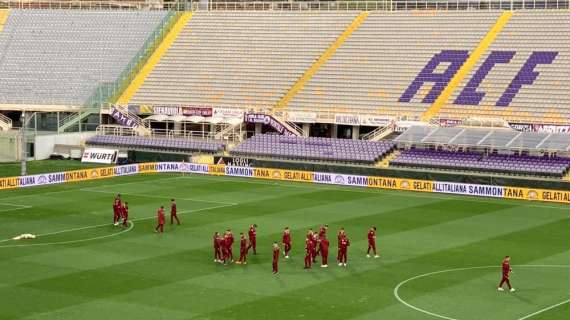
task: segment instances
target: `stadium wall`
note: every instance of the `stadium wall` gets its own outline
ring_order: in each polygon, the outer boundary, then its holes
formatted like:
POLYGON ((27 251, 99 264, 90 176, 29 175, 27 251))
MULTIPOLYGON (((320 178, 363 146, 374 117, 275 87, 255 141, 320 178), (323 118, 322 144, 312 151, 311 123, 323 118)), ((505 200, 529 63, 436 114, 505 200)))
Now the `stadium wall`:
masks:
POLYGON ((0 190, 83 181, 149 173, 188 173, 221 176, 230 176, 257 179, 286 181, 345 186, 365 188, 399 190, 433 193, 456 194, 460 195, 533 201, 550 202, 570 204, 570 191, 489 185, 423 180, 417 179, 371 176, 337 173, 265 168, 199 164, 179 162, 157 162, 88 169, 26 176, 2 178, 0 180, 0 190))

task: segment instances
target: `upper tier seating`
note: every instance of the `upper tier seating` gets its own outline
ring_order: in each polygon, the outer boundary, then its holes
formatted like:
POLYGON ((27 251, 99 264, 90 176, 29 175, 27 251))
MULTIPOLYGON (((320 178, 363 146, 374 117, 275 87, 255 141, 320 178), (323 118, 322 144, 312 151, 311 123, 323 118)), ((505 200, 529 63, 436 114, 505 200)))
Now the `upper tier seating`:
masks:
POLYGON ((129 103, 138 104, 167 104, 245 107, 273 107, 280 98, 357 16, 357 12, 324 12, 320 13, 308 12, 196 12, 190 21, 129 103))
POLYGON ((567 173, 570 168, 570 158, 554 157, 523 156, 507 155, 498 155, 494 154, 486 156, 479 153, 467 152, 438 151, 432 150, 412 149, 403 151, 394 159, 390 161, 390 165, 397 166, 449 169, 477 171, 527 175, 534 175, 560 177, 567 173))
POLYGON ((311 160, 316 160, 357 163, 366 164, 373 164, 382 158, 388 153, 394 149, 395 144, 390 141, 373 142, 360 140, 337 139, 313 137, 307 138, 262 134, 253 137, 247 140, 231 151, 232 155, 270 157, 284 159, 311 160))
POLYGON ((166 16, 166 11, 90 11, 68 10, 12 10, 3 31, 0 35, 0 104, 74 105, 83 105, 101 84, 115 81, 125 67, 143 45, 151 33, 166 16))
MULTIPOLYGON (((137 104, 169 104, 256 107, 272 107, 356 17, 357 12, 302 12, 298 13, 240 12, 197 12, 130 102, 137 104)), ((403 95, 431 60, 434 65, 433 74, 448 72, 452 76, 470 53, 474 51, 502 14, 498 11, 447 11, 383 12, 373 11, 289 102, 286 110, 295 111, 319 110, 332 114, 342 112, 390 116, 403 114, 417 119, 432 105, 438 94, 427 97, 435 85, 429 81, 403 95), (436 63, 432 59, 446 50, 444 57, 460 63, 449 70, 450 62, 436 63)), ((570 12, 534 10, 515 12, 504 28, 451 94, 439 115, 450 118, 479 117, 503 117, 511 121, 550 123, 570 122, 570 36, 570 12), (538 75, 534 81, 531 68, 517 78, 522 82, 507 89, 533 53, 534 52, 557 52, 550 64, 547 56, 536 57, 534 70, 538 75), (515 51, 508 63, 497 60, 485 75, 479 71, 492 52, 515 51), (474 103, 472 98, 456 100, 466 86, 475 90, 470 94, 486 93, 481 101, 474 103), (495 106, 505 91, 513 96, 507 106, 495 106), (471 79, 484 79, 480 84, 471 79)))
POLYGON ((356 30, 289 104, 289 110, 303 110, 317 108, 325 110, 332 109, 338 112, 360 112, 387 115, 407 115, 418 118, 430 105, 420 102, 432 87, 428 86, 422 87, 411 101, 404 103, 398 102, 400 97, 433 55, 444 50, 473 50, 498 18, 499 13, 475 11, 467 14, 463 12, 439 12, 430 14, 403 12, 391 14, 384 12, 372 12, 360 27, 356 30))
POLYGON ((480 59, 475 67, 453 94, 445 108, 439 112, 442 117, 455 117, 459 114, 474 117, 499 117, 515 122, 527 123, 531 122, 568 123, 570 119, 570 35, 570 13, 560 11, 533 11, 531 12, 516 12, 484 56, 480 59), (515 51, 509 63, 499 63, 494 66, 475 91, 486 94, 477 105, 462 105, 453 103, 463 89, 469 85, 469 81, 473 78, 480 67, 494 51, 515 51), (534 83, 530 84, 523 84, 507 106, 496 106, 501 97, 533 52, 552 52, 556 53, 554 60, 550 62, 551 57, 546 54, 536 59, 539 64, 531 71, 538 72, 536 79, 532 79, 530 74, 521 75, 521 80, 534 83))
POLYGON ((224 151, 224 144, 201 141, 193 141, 182 139, 151 138, 128 136, 97 135, 87 140, 85 144, 96 146, 108 146, 131 150, 147 150, 173 152, 184 153, 192 152, 213 153, 219 153, 224 151))

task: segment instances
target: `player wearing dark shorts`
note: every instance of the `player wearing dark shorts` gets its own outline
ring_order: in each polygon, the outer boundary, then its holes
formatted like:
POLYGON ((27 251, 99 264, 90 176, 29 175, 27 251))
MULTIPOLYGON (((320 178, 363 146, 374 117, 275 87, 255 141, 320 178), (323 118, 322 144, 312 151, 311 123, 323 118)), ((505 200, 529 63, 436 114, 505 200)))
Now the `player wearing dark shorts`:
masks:
POLYGON ((171 209, 170 214, 171 226, 176 219, 177 224, 180 225, 180 221, 177 215, 177 206, 175 200, 176 199, 171 199, 171 209))
POLYGON ((503 286, 506 283, 510 291, 510 292, 514 292, 515 290, 511 285, 509 277, 512 270, 510 266, 510 256, 506 256, 503 261, 502 264, 502 278, 500 283, 498 287, 498 291, 504 291, 503 286))

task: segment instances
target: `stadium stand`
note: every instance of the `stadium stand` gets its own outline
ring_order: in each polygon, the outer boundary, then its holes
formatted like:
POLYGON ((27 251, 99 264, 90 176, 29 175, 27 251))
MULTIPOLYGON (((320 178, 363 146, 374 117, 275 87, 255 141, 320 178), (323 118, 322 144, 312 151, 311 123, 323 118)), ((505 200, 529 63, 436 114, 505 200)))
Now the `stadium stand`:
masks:
POLYGON ((86 140, 86 145, 97 146, 117 147, 119 148, 131 150, 146 150, 166 152, 187 153, 193 152, 210 153, 220 153, 224 151, 224 144, 201 141, 195 141, 183 139, 151 138, 145 137, 123 136, 97 135, 86 140))
POLYGON ((315 160, 352 163, 365 164, 374 164, 385 156, 394 149, 395 145, 392 141, 388 141, 372 142, 360 140, 336 139, 313 137, 305 138, 290 136, 283 136, 268 134, 260 134, 249 139, 244 142, 231 151, 231 154, 242 156, 254 156, 285 159, 297 159, 314 161, 315 160))
POLYGON ((570 59, 570 16, 567 12, 557 11, 533 11, 531 12, 516 12, 501 33, 455 92, 440 113, 441 117, 454 117, 459 113, 466 116, 500 117, 512 122, 568 123, 570 116, 570 71, 569 67, 570 59), (478 70, 488 70, 488 75, 478 70), (497 64, 493 66, 489 64, 489 60, 497 64), (533 70, 532 66, 533 60, 536 65, 533 70), (459 100, 458 97, 468 88, 459 100), (480 68, 486 62, 486 68, 480 68), (527 73, 519 73, 524 69, 527 73), (505 94, 507 90, 512 94, 505 94))
POLYGON ((426 110, 429 104, 423 103, 421 98, 427 94, 431 88, 422 87, 410 102, 398 102, 399 98, 434 54, 446 50, 457 50, 459 55, 475 47, 497 20, 499 13, 495 12, 440 12, 419 14, 408 12, 389 14, 382 12, 371 12, 367 19, 337 51, 289 104, 288 110, 330 110, 338 112, 347 112, 418 117, 426 110))
POLYGON ((159 26, 168 11, 91 11, 69 10, 12 10, 3 31, 0 35, 0 104, 68 105, 82 106, 98 86, 115 81, 124 68, 143 45, 152 31, 159 26))
POLYGON ((168 104, 244 107, 273 107, 285 93, 354 20, 358 16, 358 12, 298 12, 294 13, 246 12, 196 12, 168 51, 147 78, 142 86, 129 102, 133 104, 161 105, 168 104))
POLYGON ((412 149, 403 151, 389 163, 393 166, 398 166, 462 170, 527 175, 535 175, 557 177, 562 177, 567 173, 570 168, 570 158, 554 157, 545 157, 522 155, 524 156, 512 155, 502 155, 492 154, 487 156, 480 153, 467 152, 438 151, 426 149, 412 149))
POLYGON ((393 140, 399 143, 434 145, 442 145, 462 147, 469 147, 488 148, 502 150, 507 149, 519 151, 536 151, 559 152, 565 153, 570 151, 570 135, 566 133, 551 133, 521 132, 504 128, 467 128, 455 127, 449 128, 441 127, 419 126, 412 126, 402 134, 393 140))

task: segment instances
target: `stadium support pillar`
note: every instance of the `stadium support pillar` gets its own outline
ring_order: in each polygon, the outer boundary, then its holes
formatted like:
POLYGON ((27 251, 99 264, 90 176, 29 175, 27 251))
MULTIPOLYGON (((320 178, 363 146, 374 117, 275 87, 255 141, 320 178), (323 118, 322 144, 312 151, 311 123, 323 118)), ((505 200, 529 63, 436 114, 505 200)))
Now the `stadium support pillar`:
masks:
POLYGON ((338 125, 334 124, 333 123, 331 130, 331 138, 337 138, 338 136, 338 125))
POLYGON ((310 124, 308 123, 303 123, 302 127, 303 133, 303 137, 309 137, 310 135, 310 124))
POLYGON ((174 129, 175 133, 173 134, 178 135, 181 133, 182 125, 180 122, 174 122, 174 129))
POLYGON ((352 129, 352 139, 354 140, 358 140, 360 135, 359 129, 361 128, 358 126, 353 126, 352 129))
POLYGON ((255 126, 255 132, 256 136, 257 134, 261 134, 262 132, 262 124, 260 123, 256 123, 255 126))

